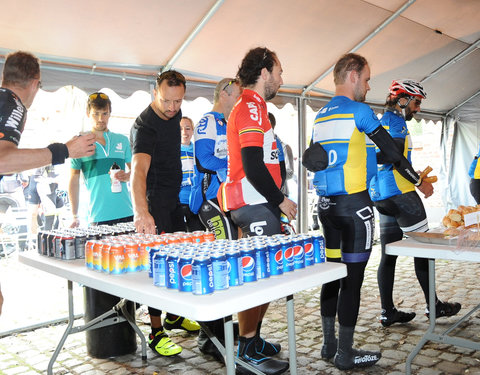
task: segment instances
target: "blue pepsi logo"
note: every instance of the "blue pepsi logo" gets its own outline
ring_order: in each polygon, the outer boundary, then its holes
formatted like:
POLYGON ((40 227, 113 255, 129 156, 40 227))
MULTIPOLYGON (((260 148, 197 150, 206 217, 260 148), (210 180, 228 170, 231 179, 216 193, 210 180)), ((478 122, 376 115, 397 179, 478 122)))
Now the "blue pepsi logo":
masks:
POLYGON ((181 277, 185 280, 190 280, 192 276, 192 266, 191 264, 187 264, 183 266, 182 266, 180 271, 181 277))
POLYGON ((303 247, 301 246, 295 246, 294 249, 294 255, 295 257, 302 256, 303 254, 303 247))
POLYGON ((305 253, 308 254, 313 253, 313 244, 311 243, 307 243, 303 246, 305 246, 305 253))
POLYGON ((253 257, 249 256, 243 256, 242 258, 242 262, 243 270, 246 272, 250 272, 254 270, 255 266, 255 261, 253 257))
POLYGON ((287 260, 291 260, 293 258, 294 254, 293 248, 291 247, 290 247, 286 249, 284 253, 284 258, 287 260))
POLYGON ((283 255, 282 250, 279 250, 275 253, 274 257, 275 261, 277 264, 281 264, 283 261, 283 255))

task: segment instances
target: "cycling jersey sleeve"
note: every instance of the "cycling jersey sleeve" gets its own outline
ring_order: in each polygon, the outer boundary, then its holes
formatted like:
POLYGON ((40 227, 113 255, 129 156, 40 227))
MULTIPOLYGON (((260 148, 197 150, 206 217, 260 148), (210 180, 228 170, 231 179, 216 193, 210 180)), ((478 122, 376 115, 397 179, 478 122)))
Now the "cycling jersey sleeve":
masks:
POLYGON ((366 135, 374 142, 393 165, 400 174, 403 177, 412 183, 416 185, 420 182, 420 178, 417 173, 413 170, 412 166, 399 150, 397 145, 393 139, 384 128, 380 125, 372 132, 366 135))
MULTIPOLYGON (((377 152, 377 164, 389 164, 393 163, 393 161, 388 159, 388 155, 386 155, 380 150, 378 151, 377 152)), ((393 138, 398 148, 399 152, 403 152, 405 145, 405 139, 403 138, 393 138)))
POLYGON ((11 142, 18 146, 22 132, 23 132, 26 119, 26 109, 21 102, 21 100, 11 91, 4 88, 0 88, 0 140, 3 140, 11 142))
POLYGON ((241 150, 242 161, 246 177, 255 189, 270 203, 277 206, 284 201, 284 195, 277 187, 271 175, 263 162, 263 149, 260 147, 243 147, 241 150))

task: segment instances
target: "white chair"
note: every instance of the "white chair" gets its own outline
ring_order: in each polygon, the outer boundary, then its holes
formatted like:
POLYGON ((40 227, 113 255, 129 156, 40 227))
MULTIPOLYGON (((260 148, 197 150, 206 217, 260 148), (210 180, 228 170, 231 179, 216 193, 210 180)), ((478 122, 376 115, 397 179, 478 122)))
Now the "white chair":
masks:
POLYGON ((5 257, 17 249, 22 249, 24 250, 28 248, 30 228, 30 222, 27 208, 23 208, 10 206, 5 213, 0 213, 0 237, 1 251, 5 257))

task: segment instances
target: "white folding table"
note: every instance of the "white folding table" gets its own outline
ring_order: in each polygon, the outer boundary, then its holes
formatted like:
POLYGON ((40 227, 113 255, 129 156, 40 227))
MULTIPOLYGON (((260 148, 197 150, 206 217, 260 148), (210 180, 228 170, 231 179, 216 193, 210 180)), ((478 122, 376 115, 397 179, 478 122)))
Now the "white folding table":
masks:
MULTIPOLYGON (((58 354, 62 348, 67 336, 72 332, 71 328, 73 324, 73 303, 72 282, 76 282, 86 286, 126 299, 198 321, 210 321, 224 317, 226 370, 228 375, 235 375, 235 363, 232 314, 278 299, 286 297, 287 311, 290 373, 296 375, 296 351, 293 294, 346 276, 347 272, 344 264, 331 262, 319 264, 279 276, 272 277, 222 291, 217 291, 209 295, 198 296, 191 293, 182 292, 154 286, 146 272, 130 273, 119 275, 111 275, 88 269, 83 260, 73 260, 69 261, 46 257, 34 252, 24 252, 19 254, 19 261, 25 264, 68 280, 69 324, 50 361, 47 373, 51 374, 52 368, 58 354)), ((146 359, 144 352, 141 358, 146 359)), ((141 341, 144 349, 145 341, 141 341)))
MULTIPOLYGON (((428 258, 429 278, 429 302, 430 310, 434 309, 435 303, 435 259, 439 259, 459 261, 480 262, 480 248, 476 247, 462 248, 457 248, 453 243, 451 246, 438 244, 424 243, 419 242, 411 238, 386 245, 386 254, 395 255, 428 258)), ((480 350, 480 343, 461 338, 449 336, 449 334, 476 311, 480 309, 480 303, 467 313, 458 321, 442 333, 435 333, 435 327, 436 323, 435 314, 429 313, 429 328, 417 345, 408 356, 406 364, 406 374, 411 375, 411 364, 414 358, 420 351, 427 341, 429 341, 463 347, 476 350, 480 350)))

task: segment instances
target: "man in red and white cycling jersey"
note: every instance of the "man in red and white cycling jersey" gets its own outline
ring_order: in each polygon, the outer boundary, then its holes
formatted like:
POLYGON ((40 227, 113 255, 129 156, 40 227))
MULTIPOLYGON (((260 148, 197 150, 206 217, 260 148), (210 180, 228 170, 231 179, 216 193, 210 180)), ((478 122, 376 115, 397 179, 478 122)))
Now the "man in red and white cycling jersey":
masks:
MULTIPOLYGON (((266 101, 274 97, 282 83, 282 68, 279 60, 275 53, 266 48, 256 48, 249 51, 242 61, 237 77, 244 90, 231 113, 227 125, 228 163, 227 180, 219 188, 218 199, 223 211, 230 211, 232 220, 242 231, 244 237, 281 234, 280 217, 281 211, 291 220, 296 216, 297 208, 295 203, 287 198, 280 190, 281 184, 281 177, 277 143, 268 116, 266 101)), ((265 304, 238 313, 239 327, 239 338, 238 357, 265 374, 280 374, 288 370, 288 363, 270 358, 280 351, 280 344, 266 342, 260 335, 261 323, 269 304, 265 304)))

